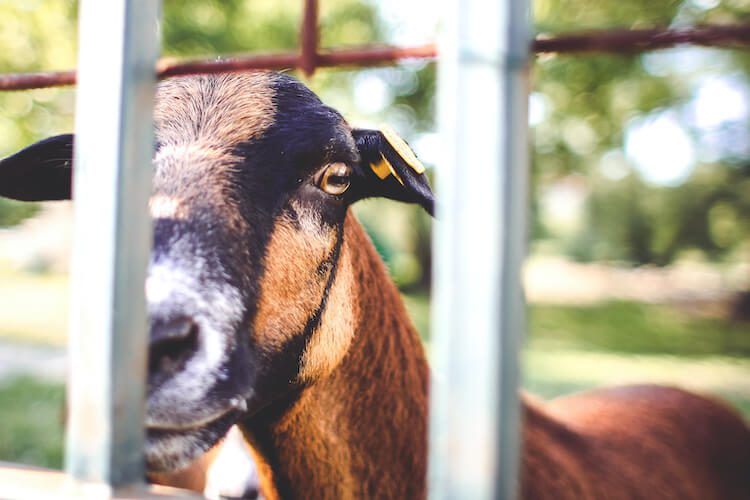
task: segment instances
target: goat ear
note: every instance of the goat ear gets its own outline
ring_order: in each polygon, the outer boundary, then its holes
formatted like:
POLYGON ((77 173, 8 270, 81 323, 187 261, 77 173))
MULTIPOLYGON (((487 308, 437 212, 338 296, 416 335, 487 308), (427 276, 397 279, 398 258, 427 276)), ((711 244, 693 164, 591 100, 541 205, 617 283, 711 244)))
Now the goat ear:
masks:
POLYGON ((52 137, 42 140, 0 161, 0 196, 25 201, 66 200, 71 198, 73 141, 73 134, 66 134, 52 137))
POLYGON ((352 131, 361 158, 360 173, 364 180, 360 193, 360 197, 380 196, 421 205, 429 214, 434 216, 434 196, 425 173, 425 168, 408 145, 393 131, 386 126, 378 130, 356 129, 352 131))

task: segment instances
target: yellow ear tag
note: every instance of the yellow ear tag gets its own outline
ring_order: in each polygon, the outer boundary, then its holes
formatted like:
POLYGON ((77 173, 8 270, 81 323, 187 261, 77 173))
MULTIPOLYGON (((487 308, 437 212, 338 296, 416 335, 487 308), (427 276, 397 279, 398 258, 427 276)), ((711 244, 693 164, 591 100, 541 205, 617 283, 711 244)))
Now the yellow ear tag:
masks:
POLYGON ((416 156, 410 147, 406 143, 393 129, 386 125, 383 125, 380 130, 388 142, 399 155, 416 173, 421 174, 425 173, 425 167, 416 156))
POLYGON ((393 175, 402 186, 404 183, 400 176, 397 173, 390 162, 381 153, 381 160, 375 164, 371 164, 371 168, 376 175, 382 180, 386 179, 389 175, 393 175))

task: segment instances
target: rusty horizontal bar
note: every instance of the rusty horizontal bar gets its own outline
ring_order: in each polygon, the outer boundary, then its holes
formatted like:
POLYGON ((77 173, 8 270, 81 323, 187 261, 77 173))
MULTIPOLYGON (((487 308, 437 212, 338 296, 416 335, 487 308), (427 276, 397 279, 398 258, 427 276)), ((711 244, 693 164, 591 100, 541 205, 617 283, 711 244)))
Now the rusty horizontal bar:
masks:
POLYGON ((68 71, 28 73, 4 74, 0 74, 0 90, 22 90, 72 85, 76 84, 76 73, 73 69, 68 71))
POLYGON ((549 38, 541 36, 536 38, 533 43, 532 50, 537 53, 605 52, 610 53, 629 53, 668 48, 678 45, 688 44, 704 46, 718 46, 725 47, 750 45, 750 25, 728 25, 724 26, 709 26, 667 30, 657 29, 623 30, 614 30, 558 35, 549 38))
MULTIPOLYGON (((542 53, 574 53, 583 52, 628 53, 667 48, 683 44, 725 47, 750 45, 750 25, 726 25, 667 30, 652 29, 632 30, 613 30, 563 35, 551 37, 541 36, 532 42, 531 52, 542 53)), ((188 61, 163 60, 156 66, 159 79, 183 75, 268 69, 274 70, 304 68, 313 59, 316 67, 359 66, 391 64, 403 59, 433 59, 437 57, 437 47, 433 44, 411 47, 365 47, 333 50, 312 54, 306 53, 307 60, 303 61, 299 53, 256 54, 233 57, 188 61)), ((70 71, 10 74, 0 75, 0 90, 21 90, 70 85, 75 84, 75 71, 70 71)))
MULTIPOLYGON (((299 54, 293 53, 281 53, 279 54, 251 55, 210 61, 202 60, 183 62, 161 62, 157 68, 159 79, 184 75, 267 69, 271 70, 292 69, 300 68, 302 62, 299 54)), ((363 66, 382 64, 391 64, 403 59, 415 59, 436 58, 437 50, 433 44, 406 48, 392 47, 369 47, 328 51, 317 54, 316 67, 363 66)))
POLYGON ((159 79, 194 74, 208 74, 224 72, 232 72, 263 69, 276 70, 295 68, 298 66, 299 54, 289 53, 281 53, 277 54, 263 54, 214 59, 210 60, 166 61, 160 61, 156 68, 159 79))
MULTIPOLYGON (((296 53, 279 53, 275 54, 260 54, 223 58, 181 61, 164 59, 157 64, 157 74, 159 79, 192 74, 203 74, 257 70, 272 70, 295 69, 300 67, 300 55, 296 53)), ((379 47, 365 47, 327 51, 317 54, 316 67, 360 66, 391 64, 403 59, 431 59, 437 57, 437 48, 432 44, 404 48, 387 46, 379 47)), ((0 75, 0 91, 21 90, 71 85, 76 84, 75 71, 71 71, 10 74, 0 75)))

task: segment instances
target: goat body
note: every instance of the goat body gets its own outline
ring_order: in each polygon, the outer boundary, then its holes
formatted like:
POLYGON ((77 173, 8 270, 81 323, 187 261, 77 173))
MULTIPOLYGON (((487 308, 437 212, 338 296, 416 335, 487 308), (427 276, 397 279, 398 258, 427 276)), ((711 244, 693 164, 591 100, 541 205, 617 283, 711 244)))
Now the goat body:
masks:
MULTIPOLYGON (((422 347, 398 293, 368 237, 350 214, 347 218, 344 251, 348 256, 357 284, 355 292, 359 305, 354 344, 331 376, 299 391, 291 400, 280 401, 255 416, 244 420, 240 425, 253 448, 265 498, 426 498, 426 486, 428 370, 422 347)), ((673 388, 654 386, 634 386, 591 391, 543 403, 528 396, 522 396, 523 432, 521 497, 528 500, 641 499, 747 500, 750 496, 750 431, 741 417, 722 403, 673 388)))
POLYGON ((677 389, 658 386, 630 386, 589 391, 540 404, 527 396, 523 402, 522 498, 530 500, 543 499, 623 499, 684 499, 747 500, 750 496, 750 431, 740 416, 720 402, 677 389))

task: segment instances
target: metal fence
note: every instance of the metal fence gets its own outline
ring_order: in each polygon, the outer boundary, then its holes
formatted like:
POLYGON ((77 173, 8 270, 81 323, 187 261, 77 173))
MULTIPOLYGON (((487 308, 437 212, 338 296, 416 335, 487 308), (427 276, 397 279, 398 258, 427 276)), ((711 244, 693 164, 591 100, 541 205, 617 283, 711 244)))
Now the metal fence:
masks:
POLYGON ((66 475, 13 466, 0 467, 0 497, 71 496, 144 496, 157 494, 143 489, 142 434, 146 345, 146 318, 143 289, 151 229, 145 206, 149 192, 152 142, 151 119, 154 84, 158 78, 198 73, 297 68, 309 76, 320 67, 389 64, 408 58, 440 58, 439 97, 440 129, 446 149, 438 179, 439 204, 434 243, 436 257, 434 315, 436 330, 431 426, 430 489, 431 498, 516 498, 520 441, 518 400, 519 350, 524 324, 519 270, 525 249, 527 139, 526 135, 527 67, 532 52, 632 52, 685 44, 734 46, 750 44, 750 26, 732 26, 669 30, 625 30, 530 39, 528 4, 523 1, 448 1, 440 50, 434 45, 411 47, 367 47, 344 50, 320 50, 318 43, 318 0, 306 0, 300 35, 301 49, 295 53, 253 55, 220 60, 157 63, 158 2, 151 0, 81 0, 79 72, 0 75, 0 91, 79 84, 76 113, 75 202, 76 227, 72 273, 69 404, 66 450, 66 475))

